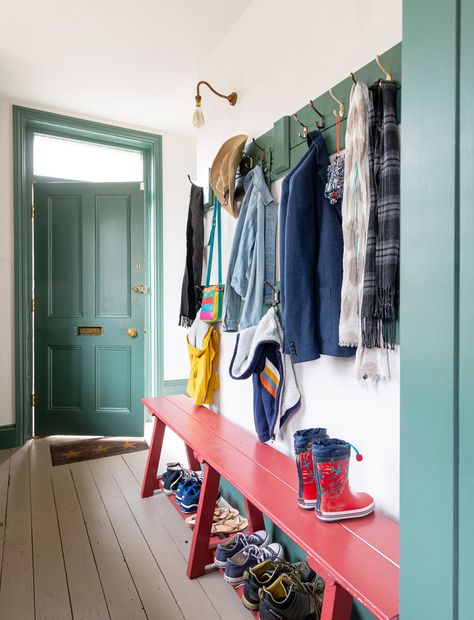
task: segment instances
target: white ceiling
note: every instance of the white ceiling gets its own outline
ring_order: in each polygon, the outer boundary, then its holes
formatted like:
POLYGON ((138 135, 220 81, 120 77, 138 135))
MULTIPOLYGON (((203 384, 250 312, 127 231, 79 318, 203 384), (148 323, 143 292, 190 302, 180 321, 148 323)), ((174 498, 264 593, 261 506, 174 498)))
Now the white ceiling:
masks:
POLYGON ((196 80, 207 78, 198 74, 200 68, 252 0, 167 0, 15 0, 0 0, 0 94, 10 98, 72 112, 135 124, 145 127, 188 133, 192 131, 191 121, 196 80))

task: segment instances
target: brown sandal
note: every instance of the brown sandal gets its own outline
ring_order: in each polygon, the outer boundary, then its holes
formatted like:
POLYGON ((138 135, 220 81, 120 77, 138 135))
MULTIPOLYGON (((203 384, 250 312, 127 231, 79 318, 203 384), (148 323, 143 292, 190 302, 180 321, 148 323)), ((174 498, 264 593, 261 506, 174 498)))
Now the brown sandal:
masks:
POLYGON ((248 527, 248 520, 238 515, 238 516, 222 521, 213 525, 211 532, 214 535, 222 535, 226 536, 231 534, 235 534, 244 530, 248 527))
MULTIPOLYGON (((238 516, 239 514, 237 510, 233 508, 216 508, 214 512, 213 523, 218 523, 238 516)), ((193 514, 185 519, 185 524, 192 528, 195 526, 197 518, 197 514, 193 514)))

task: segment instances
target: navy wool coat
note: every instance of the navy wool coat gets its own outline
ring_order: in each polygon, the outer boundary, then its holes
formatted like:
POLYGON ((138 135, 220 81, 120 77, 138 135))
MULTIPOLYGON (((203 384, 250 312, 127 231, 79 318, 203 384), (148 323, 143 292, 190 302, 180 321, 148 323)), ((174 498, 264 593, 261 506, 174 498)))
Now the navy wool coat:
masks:
POLYGON ((322 134, 318 131, 308 133, 308 150, 302 159, 283 181, 280 209, 280 271, 283 327, 285 336, 284 351, 291 354, 294 363, 318 359, 322 354, 340 357, 347 357, 355 355, 355 348, 339 346, 339 324, 343 267, 343 246, 341 204, 331 205, 324 195, 329 157, 322 134))

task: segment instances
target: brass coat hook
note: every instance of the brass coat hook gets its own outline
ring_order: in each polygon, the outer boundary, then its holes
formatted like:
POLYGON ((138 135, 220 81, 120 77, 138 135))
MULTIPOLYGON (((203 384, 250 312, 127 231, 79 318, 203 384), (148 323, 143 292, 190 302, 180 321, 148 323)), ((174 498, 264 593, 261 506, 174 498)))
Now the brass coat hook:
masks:
POLYGON ((323 129, 325 126, 325 116, 318 111, 314 104, 314 100, 309 100, 309 105, 320 118, 318 119, 316 123, 316 127, 319 129, 323 129))
POLYGON ((303 126, 303 136, 299 131, 298 136, 303 140, 305 140, 307 138, 308 132, 308 128, 305 124, 300 121, 296 113, 295 115, 294 113, 293 117, 295 121, 301 125, 302 128, 303 126))
POLYGON ((337 119, 338 115, 341 119, 344 117, 345 112, 345 108, 344 103, 334 96, 332 89, 329 89, 329 93, 332 98, 338 103, 339 107, 339 109, 337 113, 334 109, 333 112, 334 115, 337 119))
POLYGON ((385 80, 390 81, 392 81, 392 76, 385 68, 382 63, 379 55, 377 54, 375 58, 376 62, 378 66, 385 75, 385 80))
POLYGON ((251 170, 254 166, 253 157, 244 151, 242 155, 242 161, 246 159, 247 159, 249 163, 249 167, 251 170))
POLYGON ((261 151, 262 155, 262 161, 266 159, 266 149, 257 143, 257 142, 254 137, 252 140, 252 141, 255 146, 261 151))

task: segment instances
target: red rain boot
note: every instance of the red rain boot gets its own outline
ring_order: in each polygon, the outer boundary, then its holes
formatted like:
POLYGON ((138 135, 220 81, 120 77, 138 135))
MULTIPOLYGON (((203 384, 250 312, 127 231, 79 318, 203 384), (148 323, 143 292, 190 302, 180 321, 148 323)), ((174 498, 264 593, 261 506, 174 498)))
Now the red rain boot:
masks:
MULTIPOLYGON (((373 499, 368 493, 352 493, 349 484, 349 475, 348 477, 351 445, 344 441, 336 439, 320 439, 313 442, 313 460, 315 468, 318 493, 317 502, 315 511, 318 518, 324 521, 336 521, 344 519, 363 517, 373 512, 375 504, 373 499)), ((357 460, 362 460, 362 456, 357 451, 357 460)))
POLYGON ((325 428, 311 428, 297 431, 294 435, 294 445, 298 475, 299 482, 298 497, 298 504, 301 508, 309 510, 315 510, 317 493, 316 483, 313 465, 312 448, 313 441, 319 438, 327 438, 327 433, 325 428))

